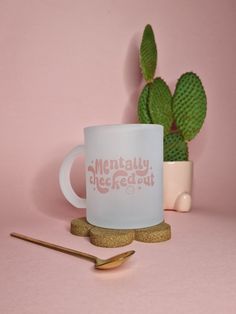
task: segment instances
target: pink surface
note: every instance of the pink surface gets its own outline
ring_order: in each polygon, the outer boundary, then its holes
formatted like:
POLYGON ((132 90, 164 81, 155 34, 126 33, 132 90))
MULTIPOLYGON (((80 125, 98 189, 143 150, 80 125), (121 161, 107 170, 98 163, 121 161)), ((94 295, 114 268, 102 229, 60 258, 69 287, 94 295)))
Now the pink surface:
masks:
MULTIPOLYGON (((234 133, 236 135, 235 83, 236 79, 235 62, 235 1, 225 1, 181 0, 177 2, 160 0, 93 1, 57 0, 31 1, 1 0, 0 5, 0 88, 1 196, 0 245, 1 249, 0 286, 0 313, 8 314, 67 313, 74 311, 104 313, 236 313, 236 266, 235 157, 234 133), (93 247, 86 239, 73 236, 68 232, 70 220, 85 213, 75 209, 63 199, 59 189, 58 180, 59 166, 65 154, 76 145, 83 142, 83 128, 88 125, 132 122, 136 122, 136 106, 138 95, 144 83, 138 69, 138 48, 145 23, 151 23, 156 34, 159 53, 158 75, 162 76, 173 89, 177 78, 185 71, 194 70, 202 78, 208 97, 208 114, 204 128, 197 138, 190 144, 191 158, 194 162, 194 204, 192 212, 188 214, 166 213, 166 221, 172 225, 172 241, 158 244, 146 244, 135 242, 126 248, 110 249, 93 247), (124 267, 110 272, 96 272, 89 262, 42 248, 8 237, 11 231, 19 232, 49 241, 106 257, 127 249, 135 249, 136 253, 124 267)), ((77 190, 84 195, 83 169, 75 168, 83 163, 79 159, 74 168, 73 181, 77 190)))

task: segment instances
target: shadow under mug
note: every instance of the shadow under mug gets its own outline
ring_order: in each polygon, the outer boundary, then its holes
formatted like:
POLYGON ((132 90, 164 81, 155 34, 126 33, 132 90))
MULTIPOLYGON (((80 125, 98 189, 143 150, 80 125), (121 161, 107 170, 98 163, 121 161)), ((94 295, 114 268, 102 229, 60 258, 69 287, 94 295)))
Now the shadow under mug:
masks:
POLYGON ((100 227, 116 229, 129 229, 149 227, 163 222, 163 128, 161 125, 143 124, 124 124, 122 125, 110 125, 86 127, 84 130, 85 140, 85 144, 75 147, 65 158, 61 166, 59 178, 61 189, 66 199, 73 205, 78 208, 86 208, 86 216, 89 223, 100 227), (79 154, 85 154, 86 184, 86 199, 79 197, 74 191, 71 185, 70 176, 71 169, 73 162, 79 154))

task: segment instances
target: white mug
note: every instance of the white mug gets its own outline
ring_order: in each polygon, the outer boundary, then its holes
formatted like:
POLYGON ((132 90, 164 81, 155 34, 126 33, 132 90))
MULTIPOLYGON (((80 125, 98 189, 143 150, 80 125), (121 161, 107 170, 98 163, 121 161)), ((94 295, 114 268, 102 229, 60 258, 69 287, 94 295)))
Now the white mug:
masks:
POLYGON ((131 229, 149 227, 160 223, 164 220, 163 201, 163 128, 161 125, 145 124, 124 124, 122 125, 111 125, 87 127, 84 129, 85 139, 85 144, 77 146, 67 155, 62 164, 60 170, 60 186, 63 193, 67 200, 73 205, 78 208, 86 208, 86 217, 88 222, 93 225, 106 228, 119 229, 131 229), (76 157, 81 154, 85 154, 86 184, 86 199, 79 197, 74 191, 71 185, 70 178, 70 173, 72 165, 76 157))

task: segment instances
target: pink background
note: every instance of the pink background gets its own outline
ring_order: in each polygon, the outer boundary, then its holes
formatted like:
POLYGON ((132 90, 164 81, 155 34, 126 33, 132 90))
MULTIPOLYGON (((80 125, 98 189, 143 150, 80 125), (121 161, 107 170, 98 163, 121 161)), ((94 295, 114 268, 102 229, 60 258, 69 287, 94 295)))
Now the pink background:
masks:
MULTIPOLYGON (((0 312, 6 314, 69 313, 73 311, 84 313, 236 313, 236 264, 235 163, 236 105, 236 77, 235 56, 236 6, 234 0, 180 0, 176 1, 156 0, 85 1, 67 0, 0 0, 0 80, 1 196, 0 245, 1 249, 0 312), (158 244, 146 244, 135 242, 126 248, 108 249, 94 247, 87 239, 72 236, 68 231, 71 218, 84 215, 84 210, 78 211, 66 202, 60 192, 58 182, 58 170, 65 154, 76 145, 83 142, 83 127, 95 124, 130 123, 137 121, 136 112, 138 96, 144 84, 138 66, 138 51, 143 29, 147 23, 152 24, 156 37, 159 53, 157 74, 163 77, 173 90, 178 76, 187 71, 195 71, 202 79, 208 97, 208 110, 206 122, 200 134, 190 145, 190 157, 194 162, 194 205, 190 214, 166 213, 166 221, 172 225, 172 241, 158 244), (32 245, 9 237, 11 230, 106 257, 130 249, 135 249, 136 253, 124 267, 110 272, 96 272, 88 262, 32 245)), ((74 167, 73 180, 76 190, 84 195, 84 182, 82 160, 78 160, 74 167)))

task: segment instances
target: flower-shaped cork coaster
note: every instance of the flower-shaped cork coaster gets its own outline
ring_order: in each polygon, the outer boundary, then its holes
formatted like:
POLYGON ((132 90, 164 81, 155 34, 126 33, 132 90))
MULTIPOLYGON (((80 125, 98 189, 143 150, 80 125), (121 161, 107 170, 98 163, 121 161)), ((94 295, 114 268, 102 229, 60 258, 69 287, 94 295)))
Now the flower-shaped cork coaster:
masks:
POLYGON ((148 243, 153 243, 165 241, 171 239, 171 229, 169 224, 163 222, 157 225, 145 228, 135 229, 124 229, 120 230, 116 229, 111 229, 103 228, 92 225, 88 223, 85 217, 79 218, 71 220, 71 233, 75 235, 81 236, 85 236, 90 237, 90 242, 97 246, 111 248, 119 247, 127 245, 131 243, 135 240, 148 243))

